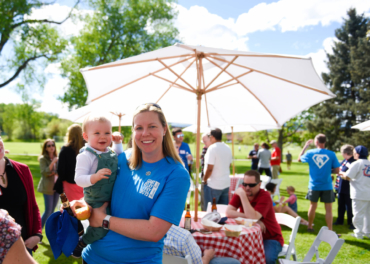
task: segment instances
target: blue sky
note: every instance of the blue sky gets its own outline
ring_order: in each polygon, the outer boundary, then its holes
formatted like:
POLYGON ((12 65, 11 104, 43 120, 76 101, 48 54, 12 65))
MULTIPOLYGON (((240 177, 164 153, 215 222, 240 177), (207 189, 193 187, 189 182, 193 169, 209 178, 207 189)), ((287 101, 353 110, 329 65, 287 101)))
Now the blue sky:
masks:
MULTIPOLYGON (((178 17, 175 22, 180 32, 180 38, 186 44, 207 46, 220 48, 279 54, 285 54, 311 57, 316 70, 319 74, 327 70, 325 63, 326 56, 325 52, 330 52, 335 38, 335 29, 340 27, 348 9, 354 6, 361 13, 365 13, 366 17, 370 17, 370 0, 285 0, 267 1, 245 0, 179 0, 175 7, 178 11, 178 17)), ((51 64, 44 71, 50 77, 43 93, 34 95, 34 98, 42 102, 40 110, 48 112, 59 113, 66 112, 67 108, 57 101, 56 97, 62 94, 68 81, 60 77, 57 64, 51 64)), ((61 19, 68 13, 73 0, 63 0, 46 9, 33 13, 31 17, 61 19)), ((0 103, 21 103, 21 97, 13 91, 16 81, 10 86, 0 90, 0 103)), ((62 32, 66 35, 74 35, 83 27, 83 23, 75 25, 70 21, 62 26, 62 32)), ((90 12, 85 6, 81 6, 80 12, 90 12)))

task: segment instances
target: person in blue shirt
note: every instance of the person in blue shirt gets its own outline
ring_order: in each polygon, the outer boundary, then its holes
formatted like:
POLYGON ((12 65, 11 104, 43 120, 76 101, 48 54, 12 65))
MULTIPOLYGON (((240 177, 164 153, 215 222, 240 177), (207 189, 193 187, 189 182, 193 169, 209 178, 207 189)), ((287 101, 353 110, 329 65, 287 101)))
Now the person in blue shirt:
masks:
POLYGON ((258 152, 259 148, 259 144, 257 143, 254 144, 254 149, 251 150, 249 154, 248 159, 251 159, 252 160, 251 169, 254 170, 258 170, 258 165, 259 159, 257 157, 258 152))
MULTIPOLYGON (((111 215, 106 215, 107 202, 102 207, 92 209, 92 214, 89 220, 91 227, 102 227, 109 230, 105 237, 87 246, 83 251, 82 256, 85 263, 92 264, 141 263, 162 263, 163 245, 166 234, 172 225, 179 225, 190 184, 189 174, 185 169, 179 156, 173 144, 172 134, 168 132, 168 126, 161 108, 156 104, 147 104, 137 107, 133 117, 133 131, 132 152, 130 157, 125 153, 121 153, 118 157, 118 166, 117 177, 113 189, 111 204, 111 215)), ((83 200, 70 202, 71 209, 75 212, 76 206, 87 206, 83 200)))
POLYGON ((182 128, 173 128, 172 130, 172 134, 174 138, 175 144, 176 150, 177 148, 178 153, 182 160, 186 169, 189 171, 189 168, 190 170, 192 169, 188 167, 191 166, 193 158, 191 154, 190 148, 188 144, 184 142, 183 143, 184 135, 181 129, 182 128))
POLYGON ((310 200, 310 205, 308 213, 308 232, 314 232, 312 226, 315 216, 318 200, 325 203, 325 209, 326 213, 325 218, 329 230, 332 230, 332 222, 333 218, 332 213, 332 204, 335 200, 332 183, 331 173, 337 174, 339 171, 340 164, 334 152, 329 150, 325 149, 326 137, 324 134, 318 134, 315 138, 314 143, 317 148, 308 151, 304 154, 309 145, 314 141, 312 139, 307 141, 299 156, 297 161, 309 164, 309 179, 308 192, 306 196, 306 199, 310 200))

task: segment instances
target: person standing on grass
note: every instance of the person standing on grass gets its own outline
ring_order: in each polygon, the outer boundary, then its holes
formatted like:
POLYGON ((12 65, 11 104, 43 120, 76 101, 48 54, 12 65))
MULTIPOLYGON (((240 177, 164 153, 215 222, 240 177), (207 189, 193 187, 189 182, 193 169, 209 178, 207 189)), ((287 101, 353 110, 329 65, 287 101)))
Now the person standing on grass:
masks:
POLYGON ((310 205, 308 213, 308 219, 309 223, 307 231, 311 232, 315 231, 312 227, 319 198, 321 202, 325 203, 325 212, 326 210, 325 218, 327 226, 332 231, 332 204, 335 200, 332 183, 331 173, 338 173, 339 171, 340 164, 334 152, 329 150, 325 149, 326 137, 324 134, 318 134, 314 140, 311 139, 307 141, 303 149, 298 157, 298 162, 309 163, 309 179, 308 192, 306 196, 306 199, 310 200, 310 205), (308 151, 304 154, 309 145, 313 143, 314 142, 317 148, 308 151))
POLYGON ((290 170, 292 161, 292 156, 288 150, 286 155, 287 165, 287 169, 290 170))
POLYGON ((184 135, 181 128, 174 128, 172 129, 172 133, 174 140, 176 149, 183 162, 185 167, 190 174, 191 172, 189 166, 191 163, 193 159, 189 145, 187 143, 183 142, 184 136, 184 135))
POLYGON ((272 178, 277 180, 279 173, 281 161, 281 151, 276 141, 274 140, 273 139, 270 143, 271 145, 274 149, 271 155, 271 159, 270 162, 272 170, 272 178))
POLYGON ((44 198, 45 210, 43 214, 41 219, 43 228, 48 218, 54 211, 56 206, 59 199, 59 194, 53 190, 54 184, 58 176, 57 173, 57 163, 58 159, 56 147, 54 139, 46 139, 43 144, 42 148, 42 152, 39 158, 41 177, 38 186, 37 191, 43 194, 44 198))
POLYGON ((345 212, 347 211, 347 223, 351 230, 355 229, 352 223, 352 219, 353 215, 352 210, 352 201, 350 197, 350 185, 349 181, 343 180, 340 176, 341 172, 346 172, 351 164, 355 161, 353 154, 354 147, 351 145, 345 145, 341 147, 341 153, 344 159, 341 164, 340 171, 336 179, 336 183, 334 188, 338 194, 338 217, 334 225, 343 225, 345 212))
POLYGON ((260 144, 256 143, 255 142, 254 147, 250 152, 248 158, 249 159, 253 160, 252 161, 251 169, 254 170, 258 170, 258 164, 259 160, 257 156, 257 154, 259 149, 259 145, 260 144))
POLYGON ((216 198, 216 203, 221 204, 227 205, 229 201, 229 197, 230 177, 230 165, 232 161, 232 155, 230 147, 221 141, 222 139, 222 131, 217 128, 211 130, 209 136, 211 144, 207 151, 205 155, 205 174, 203 179, 204 185, 204 208, 208 208, 207 207, 208 202, 212 202, 213 198, 216 198))
POLYGON ((204 159, 205 155, 207 152, 208 148, 211 144, 210 138, 209 137, 207 133, 202 136, 202 140, 204 144, 200 158, 201 172, 201 202, 201 209, 202 211, 206 211, 207 208, 205 208, 204 203, 204 185, 203 181, 204 173, 204 159))
POLYGON ((258 171, 261 176, 262 174, 262 172, 265 171, 265 174, 270 177, 271 177, 271 171, 270 167, 271 153, 269 150, 269 148, 268 144, 264 142, 264 143, 261 144, 261 149, 258 150, 257 157, 259 159, 258 166, 258 171))
POLYGON ((340 174, 343 179, 350 181, 350 190, 354 217, 353 218, 353 224, 355 228, 353 236, 359 239, 363 239, 363 236, 370 238, 370 162, 368 159, 368 150, 366 147, 359 145, 353 150, 353 155, 356 161, 351 164, 349 168, 346 172, 341 172, 340 174))

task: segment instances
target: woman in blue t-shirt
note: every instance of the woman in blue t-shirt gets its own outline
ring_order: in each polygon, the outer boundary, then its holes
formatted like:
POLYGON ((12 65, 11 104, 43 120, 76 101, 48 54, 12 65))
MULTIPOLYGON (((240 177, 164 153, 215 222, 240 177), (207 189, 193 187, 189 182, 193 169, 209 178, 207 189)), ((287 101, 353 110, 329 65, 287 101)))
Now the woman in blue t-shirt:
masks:
MULTIPOLYGON (((89 264, 114 263, 162 263, 163 239, 172 224, 179 225, 190 183, 188 174, 173 144, 173 140, 163 113, 160 107, 156 104, 146 104, 138 107, 134 113, 132 129, 133 129, 132 153, 129 158, 124 152, 118 156, 118 172, 112 195, 111 206, 112 217, 106 214, 107 203, 100 208, 92 209, 92 214, 89 220, 92 227, 108 227, 109 231, 105 237, 87 246, 84 250, 82 256, 85 262, 89 264)), ((71 201, 72 208, 84 205, 84 201, 71 201)))

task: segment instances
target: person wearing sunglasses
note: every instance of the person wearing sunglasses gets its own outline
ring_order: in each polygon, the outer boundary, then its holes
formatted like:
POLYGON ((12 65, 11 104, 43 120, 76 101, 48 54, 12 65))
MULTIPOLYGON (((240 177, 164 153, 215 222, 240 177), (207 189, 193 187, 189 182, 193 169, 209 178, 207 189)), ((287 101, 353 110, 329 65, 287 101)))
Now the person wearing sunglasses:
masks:
POLYGON ((260 188, 261 184, 260 175, 257 171, 249 170, 244 175, 242 186, 236 190, 226 210, 226 216, 228 217, 235 218, 240 217, 258 220, 258 224, 260 225, 262 232, 265 253, 266 263, 269 264, 274 264, 278 257, 279 252, 281 252, 284 242, 280 226, 276 220, 275 213, 270 195, 268 192, 260 188))
POLYGON ((173 128, 172 130, 172 134, 174 138, 175 144, 176 150, 177 148, 178 153, 182 160, 184 164, 186 169, 189 171, 192 169, 188 167, 191 165, 191 161, 193 160, 193 157, 192 157, 189 145, 187 143, 183 142, 184 136, 183 132, 182 132, 181 128, 173 128))
POLYGON ((58 176, 57 173, 57 163, 58 159, 56 147, 54 139, 46 139, 43 144, 41 154, 39 158, 41 177, 38 186, 37 191, 43 194, 44 198, 45 210, 42 216, 41 220, 43 228, 48 218, 54 211, 57 204, 59 198, 59 194, 53 190, 55 182, 58 176))

